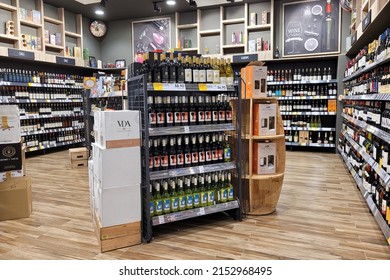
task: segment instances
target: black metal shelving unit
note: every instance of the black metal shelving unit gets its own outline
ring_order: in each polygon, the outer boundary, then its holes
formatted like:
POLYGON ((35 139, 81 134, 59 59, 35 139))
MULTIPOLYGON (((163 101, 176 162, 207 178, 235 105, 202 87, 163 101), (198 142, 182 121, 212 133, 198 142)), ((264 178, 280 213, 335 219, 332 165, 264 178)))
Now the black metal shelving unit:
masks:
POLYGON ((140 118, 141 152, 142 182, 141 186, 142 202, 142 233, 144 241, 149 242, 152 240, 153 232, 153 227, 171 222, 188 219, 219 212, 227 212, 232 215, 234 219, 241 220, 243 204, 248 203, 242 200, 242 191, 241 182, 242 170, 241 155, 242 151, 241 144, 241 97, 238 86, 231 86, 207 84, 152 84, 146 82, 146 76, 142 75, 128 79, 128 101, 130 110, 138 110, 142 113, 140 118), (151 199, 150 188, 150 181, 160 179, 207 173, 222 170, 231 170, 233 175, 232 180, 235 198, 233 201, 167 214, 151 217, 149 205, 151 199), (156 171, 152 172, 149 168, 149 138, 154 136, 188 134, 193 133, 221 132, 228 133, 235 140, 231 143, 233 161, 231 162, 184 168, 172 169, 164 171, 156 171), (147 100, 149 95, 161 94, 174 96, 207 95, 219 94, 217 93, 228 93, 234 95, 233 102, 237 102, 237 106, 233 106, 238 110, 233 118, 233 124, 223 124, 169 127, 159 128, 150 128, 148 117, 148 105, 147 100))

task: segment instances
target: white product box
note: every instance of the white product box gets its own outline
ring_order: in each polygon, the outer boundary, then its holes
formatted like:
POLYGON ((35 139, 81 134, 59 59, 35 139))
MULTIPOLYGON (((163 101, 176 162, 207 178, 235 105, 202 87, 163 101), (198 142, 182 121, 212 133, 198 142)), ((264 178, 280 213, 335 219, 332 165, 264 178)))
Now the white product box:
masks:
POLYGON ((257 136, 269 136, 276 135, 277 120, 276 115, 276 110, 277 106, 274 102, 273 104, 254 104, 253 113, 253 134, 257 136))
POLYGON ((89 183, 90 201, 91 220, 93 222, 94 217, 95 201, 94 188, 95 190, 94 183, 94 177, 93 166, 93 162, 94 161, 90 160, 88 162, 88 167, 89 183))
POLYGON ((254 40, 249 40, 248 43, 248 51, 251 52, 256 52, 256 41, 254 40))
POLYGON ((123 111, 105 111, 95 112, 95 129, 96 127, 95 136, 96 141, 101 147, 109 149, 128 147, 135 147, 140 145, 139 111, 121 110, 123 111))
POLYGON ((123 148, 113 149, 104 149, 94 143, 92 146, 93 150, 93 169, 96 179, 102 185, 103 189, 106 189, 114 187, 118 187, 127 185, 140 184, 141 180, 141 170, 140 147, 123 148))
POLYGON ((107 227, 140 221, 141 219, 141 190, 140 185, 129 185, 107 189, 103 189, 99 183, 97 184, 98 192, 97 204, 95 205, 100 221, 102 227, 107 227))
POLYGON ((269 174, 274 174, 276 170, 276 143, 272 142, 268 143, 263 143, 255 142, 253 145, 253 173, 258 175, 269 174))
POLYGON ((21 133, 20 132, 20 115, 19 110, 17 105, 0 105, 0 143, 16 143, 20 142, 21 133))

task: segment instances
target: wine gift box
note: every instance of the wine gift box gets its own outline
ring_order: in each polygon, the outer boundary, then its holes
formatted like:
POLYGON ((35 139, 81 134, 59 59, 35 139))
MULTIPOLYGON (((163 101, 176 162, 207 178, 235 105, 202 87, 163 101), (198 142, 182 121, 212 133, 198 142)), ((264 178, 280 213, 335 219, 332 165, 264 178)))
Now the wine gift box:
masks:
POLYGON ((242 98, 261 98, 266 97, 267 89, 267 82, 266 84, 267 76, 267 67, 263 66, 258 66, 250 65, 241 69, 241 76, 244 81, 242 88, 242 98))
POLYGON ((253 173, 258 175, 269 174, 274 174, 276 170, 276 143, 272 142, 254 142, 253 145, 253 173))
POLYGON ((276 114, 276 103, 272 104, 254 104, 253 113, 253 135, 260 136, 269 136, 276 135, 276 119, 277 121, 276 114))
POLYGON ((19 110, 17 105, 7 105, 5 106, 0 106, 0 144, 5 143, 16 143, 20 142, 21 135, 20 132, 21 131, 20 124, 20 117, 19 110))

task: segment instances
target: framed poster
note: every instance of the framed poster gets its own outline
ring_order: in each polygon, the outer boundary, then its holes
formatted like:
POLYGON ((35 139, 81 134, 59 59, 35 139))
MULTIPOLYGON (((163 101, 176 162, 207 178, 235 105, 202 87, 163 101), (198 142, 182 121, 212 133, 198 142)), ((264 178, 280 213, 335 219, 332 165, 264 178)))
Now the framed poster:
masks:
POLYGON ((319 0, 313 1, 309 0, 289 3, 284 3, 283 8, 283 56, 303 56, 323 54, 340 53, 340 23, 341 13, 338 0, 319 0))
POLYGON ((171 43, 171 33, 170 18, 158 18, 156 19, 152 19, 132 22, 132 37, 133 57, 135 57, 137 53, 146 53, 146 52, 159 50, 166 51, 170 49, 171 43))

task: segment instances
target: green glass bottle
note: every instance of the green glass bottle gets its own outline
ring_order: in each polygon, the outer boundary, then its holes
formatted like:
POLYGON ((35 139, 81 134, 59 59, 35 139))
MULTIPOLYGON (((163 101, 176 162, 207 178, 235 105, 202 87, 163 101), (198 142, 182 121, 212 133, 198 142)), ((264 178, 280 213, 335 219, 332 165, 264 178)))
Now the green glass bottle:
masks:
POLYGON ((199 178, 199 183, 200 201, 200 206, 202 207, 207 206, 208 198, 208 193, 206 188, 205 187, 205 182, 204 175, 200 175, 199 178))
POLYGON ((234 188, 232 184, 231 183, 231 174, 232 173, 228 172, 227 177, 227 187, 228 199, 226 200, 230 201, 233 201, 234 199, 234 188))
POLYGON ((171 212, 177 212, 179 209, 179 199, 178 195, 176 191, 176 182, 172 180, 170 185, 170 189, 171 193, 170 192, 171 202, 171 212))
POLYGON ((207 183, 208 185, 207 192, 208 190, 208 201, 207 205, 210 206, 215 204, 215 193, 212 183, 211 179, 211 175, 208 175, 207 183))
POLYGON ((183 181, 184 180, 180 179, 178 181, 178 197, 179 203, 178 208, 179 206, 179 211, 182 211, 186 209, 186 196, 183 187, 183 181))
POLYGON ((192 182, 192 186, 193 202, 194 208, 200 207, 200 192, 198 188, 198 178, 195 176, 194 175, 192 182))
POLYGON ((214 180, 215 196, 215 203, 217 204, 221 202, 221 190, 220 179, 221 173, 216 173, 214 176, 214 180))
POLYGON ((170 195, 168 191, 168 183, 167 181, 163 181, 162 186, 163 184, 163 191, 162 195, 163 203, 163 213, 165 214, 169 214, 171 211, 171 199, 170 195))
POLYGON ((221 175, 221 179, 219 183, 220 183, 221 187, 221 194, 220 203, 226 203, 228 199, 228 188, 227 181, 225 179, 225 175, 224 171, 221 175))
POLYGON ((157 182, 155 184, 155 191, 154 202, 155 214, 156 216, 164 214, 163 213, 163 200, 161 196, 160 189, 160 184, 161 183, 157 182))
POLYGON ((152 184, 150 184, 150 203, 149 201, 150 209, 150 215, 152 218, 155 214, 155 206, 154 197, 152 184))
POLYGON ((223 149, 223 161, 226 162, 230 162, 231 160, 231 150, 229 142, 228 136, 229 135, 225 134, 225 139, 223 149))
POLYGON ((186 201, 186 209, 192 209, 194 208, 193 199, 193 195, 191 189, 191 182, 190 178, 186 178, 185 188, 184 193, 185 191, 186 201))

